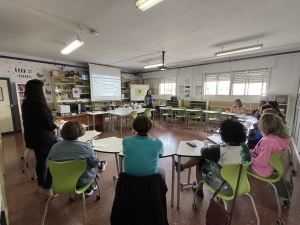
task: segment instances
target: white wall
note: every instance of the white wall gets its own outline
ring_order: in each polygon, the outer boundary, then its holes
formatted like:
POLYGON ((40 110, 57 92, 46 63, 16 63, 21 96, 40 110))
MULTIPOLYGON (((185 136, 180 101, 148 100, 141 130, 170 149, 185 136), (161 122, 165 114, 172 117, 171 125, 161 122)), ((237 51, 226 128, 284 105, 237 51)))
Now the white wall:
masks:
POLYGON ((242 70, 250 69, 271 68, 271 74, 268 91, 268 94, 286 95, 290 95, 289 110, 289 115, 287 115, 291 126, 292 123, 296 98, 297 98, 300 75, 300 54, 290 54, 286 55, 268 57, 230 62, 205 65, 159 72, 147 73, 142 75, 143 79, 148 78, 156 78, 160 77, 175 76, 177 73, 177 94, 179 99, 192 100, 226 101, 233 101, 237 98, 241 98, 243 102, 258 102, 261 98, 261 96, 207 96, 203 95, 204 73, 222 72, 242 70), (179 93, 179 85, 191 86, 191 94, 189 98, 185 97, 185 95, 179 93), (196 86, 202 86, 202 95, 195 95, 196 86))
MULTIPOLYGON (((46 97, 47 103, 53 103, 52 84, 52 80, 50 76, 50 71, 57 70, 61 67, 51 64, 40 63, 27 61, 10 59, 4 58, 0 58, 0 77, 5 77, 10 78, 11 85, 14 105, 17 105, 16 89, 15 84, 18 83, 25 83, 29 80, 34 79, 38 79, 44 82, 46 90, 47 88, 46 97), (20 72, 22 68, 23 72, 20 72), (23 71, 26 70, 26 72, 23 71)), ((32 60, 37 60, 42 61, 53 62, 53 60, 49 59, 40 58, 6 53, 0 52, 0 55, 21 58, 32 60)), ((56 61, 57 63, 74 65, 77 66, 84 66, 88 68, 88 64, 76 64, 68 62, 56 61)), ((82 71, 86 69, 81 68, 69 67, 65 67, 64 70, 68 71, 69 70, 82 71)))

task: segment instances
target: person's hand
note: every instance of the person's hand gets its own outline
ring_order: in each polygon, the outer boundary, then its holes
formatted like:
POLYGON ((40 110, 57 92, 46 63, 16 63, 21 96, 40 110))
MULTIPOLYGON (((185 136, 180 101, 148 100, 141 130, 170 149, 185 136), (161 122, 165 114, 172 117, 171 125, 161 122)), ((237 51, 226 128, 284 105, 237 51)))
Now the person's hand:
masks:
POLYGON ((53 132, 55 137, 57 138, 58 137, 57 132, 57 128, 52 131, 53 132))

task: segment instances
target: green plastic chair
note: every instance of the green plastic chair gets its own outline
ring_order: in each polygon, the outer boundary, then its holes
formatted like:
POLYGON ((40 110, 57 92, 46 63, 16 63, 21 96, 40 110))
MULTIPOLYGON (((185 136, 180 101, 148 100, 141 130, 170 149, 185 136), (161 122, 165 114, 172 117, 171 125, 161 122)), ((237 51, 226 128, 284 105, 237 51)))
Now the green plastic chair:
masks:
MULTIPOLYGON (((166 108, 170 108, 168 111, 167 109, 167 113, 165 113, 164 112, 163 117, 165 116, 166 117, 166 121, 168 122, 168 118, 171 117, 170 120, 172 120, 173 115, 172 106, 166 106, 166 108)), ((163 121, 162 119, 162 122, 164 125, 163 121)))
MULTIPOLYGON (((214 114, 214 117, 212 118, 208 118, 208 123, 214 122, 212 123, 217 123, 219 127, 221 120, 220 119, 221 117, 221 109, 214 109, 211 111, 216 111, 220 112, 220 114, 214 114)), ((213 131, 212 128, 211 131, 213 131)), ((214 127, 215 129, 215 126, 214 127)))
MULTIPOLYGON (((55 162, 48 159, 48 164, 52 177, 52 188, 54 195, 50 196, 47 201, 44 212, 42 222, 41 224, 43 225, 45 220, 48 208, 48 205, 51 199, 57 194, 62 194, 71 193, 82 194, 83 203, 84 217, 84 224, 86 224, 86 213, 85 196, 84 192, 89 188, 93 181, 93 179, 88 183, 80 188, 76 188, 76 185, 80 177, 85 171, 87 166, 85 161, 81 160, 75 160, 63 162, 55 162)), ((99 194, 99 196, 97 196, 97 200, 101 199, 99 194)), ((98 186, 97 180, 96 180, 98 186)), ((69 199, 72 200, 72 198, 69 199)))
POLYGON ((182 121, 184 117, 185 119, 186 115, 186 107, 177 107, 180 109, 185 109, 183 110, 178 112, 178 113, 175 117, 175 127, 176 125, 177 119, 180 119, 181 123, 180 127, 181 125, 182 127, 182 121))
MULTIPOLYGON (((197 123, 198 119, 200 124, 201 122, 201 112, 199 111, 200 112, 195 112, 194 115, 190 116, 190 122, 193 122, 194 124, 197 123)), ((203 110, 200 108, 192 108, 195 110, 203 110)))
POLYGON ((152 116, 151 111, 152 113, 152 109, 150 108, 146 108, 148 109, 145 109, 144 113, 149 117, 151 118, 152 116))
POLYGON ((283 149, 282 151, 278 151, 274 153, 270 156, 268 161, 271 166, 275 169, 271 176, 267 177, 262 177, 258 175, 248 172, 249 175, 254 177, 262 181, 266 182, 272 186, 274 190, 278 208, 278 215, 277 224, 283 224, 282 220, 281 219, 281 208, 278 196, 277 190, 274 184, 273 183, 277 182, 281 179, 284 174, 284 167, 281 162, 280 160, 284 151, 283 149))
MULTIPOLYGON (((229 164, 231 165, 224 166, 220 171, 220 173, 224 180, 226 180, 231 187, 233 191, 233 193, 231 194, 227 194, 220 192, 216 196, 223 200, 224 204, 225 210, 227 210, 227 205, 225 201, 226 200, 233 200, 236 188, 240 166, 240 164, 229 164)), ((246 195, 250 198, 257 220, 257 224, 260 224, 260 220, 256 209, 254 201, 251 195, 249 194, 250 190, 250 186, 249 181, 247 175, 247 170, 248 166, 253 162, 248 162, 250 163, 242 164, 242 168, 238 190, 237 195, 238 196, 245 194, 246 195)), ((209 185, 205 180, 201 180, 199 183, 194 195, 193 208, 196 209, 196 205, 195 200, 197 194, 198 188, 202 182, 206 188, 214 194, 216 190, 209 185)))
POLYGON ((137 116, 137 110, 136 112, 135 110, 131 112, 126 120, 126 130, 127 128, 127 122, 130 122, 131 124, 131 126, 134 120, 137 116))

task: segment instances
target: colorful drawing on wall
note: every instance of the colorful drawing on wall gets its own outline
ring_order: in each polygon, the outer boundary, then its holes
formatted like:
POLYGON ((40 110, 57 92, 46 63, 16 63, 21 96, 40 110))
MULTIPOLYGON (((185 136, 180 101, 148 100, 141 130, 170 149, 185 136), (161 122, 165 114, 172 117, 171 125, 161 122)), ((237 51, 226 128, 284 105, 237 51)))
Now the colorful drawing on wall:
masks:
POLYGON ((137 88, 135 88, 135 96, 144 96, 145 94, 145 89, 137 88))
POLYGON ((2 87, 0 87, 0 101, 4 101, 3 92, 2 91, 2 87))
POLYGON ((43 85, 48 86, 51 84, 49 83, 43 85))
POLYGON ((39 78, 45 76, 43 74, 37 73, 36 76, 39 77, 39 78))
POLYGON ((47 95, 51 95, 51 91, 50 91, 45 88, 45 94, 47 95))

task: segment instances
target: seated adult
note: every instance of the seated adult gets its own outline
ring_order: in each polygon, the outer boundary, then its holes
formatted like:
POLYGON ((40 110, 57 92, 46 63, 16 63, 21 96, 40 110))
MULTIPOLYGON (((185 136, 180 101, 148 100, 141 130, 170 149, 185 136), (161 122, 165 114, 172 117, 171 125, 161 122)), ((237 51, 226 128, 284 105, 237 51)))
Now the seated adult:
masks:
POLYGON ((254 150, 250 151, 252 162, 251 166, 248 167, 248 170, 252 173, 256 174, 263 177, 269 177, 273 173, 274 169, 268 162, 270 155, 275 152, 283 150, 287 150, 289 145, 290 139, 286 133, 285 129, 284 124, 279 116, 268 113, 263 114, 258 122, 258 128, 262 131, 263 137, 258 143, 254 149, 254 150))
MULTIPOLYGON (((260 108, 256 113, 254 117, 258 119, 258 121, 263 113, 263 111, 270 108, 273 109, 273 106, 268 104, 266 104, 261 107, 260 108)), ((257 129, 257 124, 258 123, 254 124, 254 128, 257 129)))
MULTIPOLYGON (((201 157, 191 157, 189 161, 179 166, 181 171, 196 165, 196 177, 198 182, 203 179, 208 183, 215 189, 219 188, 223 181, 223 179, 220 174, 220 170, 223 166, 231 164, 249 163, 251 159, 248 147, 245 143, 246 139, 247 129, 239 121, 231 119, 223 121, 220 127, 220 132, 221 138, 225 144, 225 146, 215 145, 209 147, 205 147, 201 149, 201 157)), ((232 189, 228 183, 224 184, 220 191, 228 193, 232 193, 232 189)), ((199 197, 203 197, 203 185, 198 190, 197 194, 199 197)), ((197 186, 192 186, 193 190, 196 190, 197 186)), ((178 167, 178 162, 175 162, 175 166, 178 167)))
MULTIPOLYGON (((261 139, 263 136, 261 132, 262 131, 258 129, 256 133, 252 136, 248 138, 248 140, 247 144, 249 148, 249 149, 253 149, 261 139)), ((266 108, 268 109, 263 110, 263 114, 266 113, 270 113, 276 115, 278 115, 278 113, 275 109, 271 108, 266 108)))
POLYGON ((149 135, 149 131, 151 130, 153 123, 151 119, 146 115, 139 115, 134 119, 132 126, 137 133, 135 136, 130 136, 124 137, 122 144, 123 144, 124 164, 124 171, 130 175, 141 176, 145 176, 157 173, 161 174, 165 180, 165 172, 163 168, 158 167, 158 161, 159 157, 163 155, 164 151, 163 145, 162 141, 157 138, 154 138, 149 135))
POLYGON ((262 106, 266 104, 266 101, 260 101, 258 105, 258 108, 252 111, 252 113, 253 117, 258 118, 255 116, 258 111, 259 111, 262 106))
POLYGON ((278 108, 278 103, 275 101, 268 101, 267 104, 272 105, 274 109, 278 112, 280 118, 282 118, 283 122, 286 123, 284 116, 282 114, 278 108))
POLYGON ((243 114, 245 113, 245 107, 243 105, 241 100, 239 99, 235 99, 234 104, 235 105, 232 105, 230 113, 243 114))
MULTIPOLYGON (((96 177, 96 172, 95 167, 98 166, 101 173, 103 172, 107 163, 106 161, 99 161, 94 151, 89 143, 78 141, 77 139, 85 134, 85 129, 82 124, 78 121, 69 121, 64 124, 61 133, 63 140, 53 145, 48 157, 49 160, 60 162, 68 161, 77 159, 81 159, 85 161, 87 165, 85 172, 81 175, 77 183, 77 187, 83 186, 89 182, 96 177)), ((90 196, 94 190, 97 190, 97 185, 93 182, 90 187, 86 190, 85 195, 90 196)))

